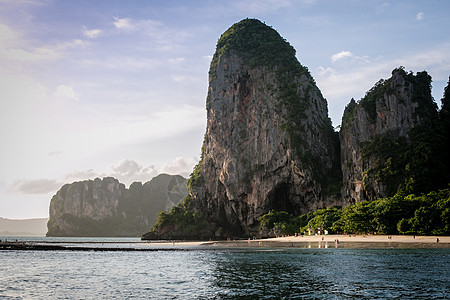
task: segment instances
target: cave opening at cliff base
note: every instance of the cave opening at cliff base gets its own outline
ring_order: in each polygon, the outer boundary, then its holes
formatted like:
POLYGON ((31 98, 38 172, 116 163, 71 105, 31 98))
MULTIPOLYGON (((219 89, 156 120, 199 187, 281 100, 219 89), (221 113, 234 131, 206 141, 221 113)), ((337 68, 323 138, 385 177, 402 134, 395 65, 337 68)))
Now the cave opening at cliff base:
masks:
POLYGON ((269 193, 268 198, 268 210, 284 211, 290 214, 295 214, 297 213, 294 206, 291 201, 290 196, 290 185, 286 183, 282 183, 277 186, 269 193))

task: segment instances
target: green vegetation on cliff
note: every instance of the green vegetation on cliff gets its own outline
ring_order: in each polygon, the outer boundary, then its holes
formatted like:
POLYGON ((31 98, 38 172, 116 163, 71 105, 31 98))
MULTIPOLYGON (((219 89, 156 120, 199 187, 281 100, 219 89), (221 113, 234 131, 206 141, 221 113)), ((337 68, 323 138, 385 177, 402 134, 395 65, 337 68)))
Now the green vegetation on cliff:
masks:
POLYGON ((194 204, 189 194, 180 204, 172 208, 170 212, 163 211, 158 214, 156 223, 150 231, 142 237, 144 239, 201 239, 210 236, 210 232, 208 232, 208 226, 203 215, 195 209, 194 204))
POLYGON ((450 235, 450 188, 423 195, 417 196, 413 194, 406 196, 398 194, 392 197, 384 198, 373 201, 364 201, 342 208, 332 208, 321 209, 299 216, 293 216, 283 212, 271 211, 259 218, 261 232, 269 231, 272 235, 291 235, 299 232, 303 233, 309 229, 314 230, 326 230, 330 233, 351 233, 406 234, 429 235, 450 235))
POLYGON ((295 55, 296 51, 290 44, 279 35, 277 31, 256 19, 245 19, 232 26, 222 34, 216 46, 216 50, 211 63, 211 71, 215 70, 222 56, 230 51, 236 51, 234 53, 244 57, 247 64, 251 67, 265 66, 271 68, 289 62, 292 64, 296 63, 295 55))
MULTIPOLYGON (((389 134, 377 135, 372 137, 370 141, 362 144, 361 152, 363 161, 373 161, 377 162, 366 173, 365 184, 372 180, 386 184, 386 195, 391 196, 399 192, 403 194, 420 194, 446 187, 450 180, 446 174, 449 166, 445 161, 449 151, 445 146, 445 135, 449 134, 442 130, 443 122, 439 117, 437 107, 431 96, 431 78, 425 71, 414 74, 405 72, 402 67, 393 71, 401 73, 408 86, 412 86, 412 103, 417 103, 418 107, 414 110, 420 121, 419 125, 409 130, 408 136, 393 136, 389 134)), ((360 102, 369 114, 375 114, 375 101, 380 97, 394 93, 394 89, 389 91, 392 78, 384 82, 376 85, 360 102)))
MULTIPOLYGON (((428 119, 436 116, 437 108, 431 96, 431 76, 425 71, 419 72, 415 75, 411 72, 407 73, 404 69, 404 67, 400 67, 393 70, 391 74, 398 73, 405 81, 405 87, 406 91, 399 91, 395 89, 399 88, 393 82, 393 77, 387 80, 381 79, 374 85, 358 103, 362 106, 367 113, 372 124, 376 124, 377 114, 377 101, 389 95, 405 92, 407 93, 411 93, 412 102, 419 104, 419 109, 416 110, 417 114, 422 118, 428 119), (411 91, 408 87, 412 87, 411 91)), ((348 126, 351 119, 352 119, 356 103, 353 98, 344 111, 342 126, 348 126)), ((398 99, 401 101, 404 99, 398 99)))

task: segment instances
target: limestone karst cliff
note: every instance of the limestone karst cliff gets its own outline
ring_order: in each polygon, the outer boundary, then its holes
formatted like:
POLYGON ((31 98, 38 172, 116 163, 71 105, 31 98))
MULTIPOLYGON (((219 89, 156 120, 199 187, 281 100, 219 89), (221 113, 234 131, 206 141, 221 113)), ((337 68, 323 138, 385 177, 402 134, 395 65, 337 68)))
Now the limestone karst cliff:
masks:
POLYGON ((186 179, 178 175, 161 174, 144 184, 138 182, 132 183, 128 189, 116 179, 110 177, 99 179, 76 182, 64 185, 53 197, 50 204, 50 215, 47 236, 139 236, 155 224, 157 214, 161 211, 170 209, 181 202, 187 196, 186 179))
POLYGON ((272 28, 255 19, 245 19, 229 28, 219 39, 210 65, 208 94, 206 99, 207 125, 200 161, 188 180, 189 196, 169 213, 160 214, 155 226, 143 239, 197 239, 253 236, 259 234, 259 218, 272 210, 298 215, 322 208, 347 205, 356 202, 375 199, 400 193, 404 195, 426 193, 446 186, 450 181, 447 149, 449 132, 441 119, 449 114, 439 114, 431 92, 431 78, 426 72, 406 73, 402 67, 394 70, 390 79, 380 81, 359 101, 351 101, 344 111, 340 133, 335 132, 328 117, 327 103, 307 69, 297 61, 294 48, 272 28))
POLYGON ((271 209, 284 210, 294 214, 299 214, 325 206, 340 204, 340 173, 338 136, 334 131, 328 116, 327 103, 307 69, 296 60, 294 48, 272 28, 255 19, 246 19, 230 27, 219 39, 210 67, 208 93, 206 102, 207 114, 207 126, 202 153, 202 158, 190 180, 191 197, 195 207, 205 216, 216 236, 233 236, 258 234, 259 226, 257 219, 271 209))
POLYGON ((432 174, 425 175, 424 170, 441 168, 434 165, 433 159, 439 159, 439 136, 437 132, 438 112, 437 107, 431 95, 431 77, 425 72, 420 72, 415 75, 411 73, 407 74, 401 67, 392 71, 392 77, 386 80, 380 80, 357 104, 353 99, 346 108, 344 112, 340 134, 342 170, 343 176, 343 197, 347 203, 358 202, 362 200, 374 200, 380 197, 391 196, 402 189, 407 193, 420 192, 426 192, 432 189, 425 181, 425 177, 438 183, 432 174))
POLYGON ((329 189, 328 175, 338 163, 335 135, 328 115, 327 104, 307 69, 296 60, 294 48, 273 29, 257 20, 246 19, 234 25, 224 33, 218 42, 209 73, 210 78, 207 100, 207 126, 201 162, 199 166, 203 182, 200 186, 192 186, 193 199, 212 222, 217 224, 218 230, 249 234, 256 233, 259 225, 256 219, 271 209, 282 210, 297 214, 338 203, 339 197, 329 189))

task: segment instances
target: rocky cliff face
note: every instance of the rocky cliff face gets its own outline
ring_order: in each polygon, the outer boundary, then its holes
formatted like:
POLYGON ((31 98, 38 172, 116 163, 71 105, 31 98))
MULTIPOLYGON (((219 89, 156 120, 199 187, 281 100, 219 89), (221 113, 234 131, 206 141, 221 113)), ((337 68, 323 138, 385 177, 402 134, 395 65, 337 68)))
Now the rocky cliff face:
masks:
POLYGON ((321 208, 336 206, 393 195, 398 192, 421 194, 448 186, 448 137, 448 113, 445 104, 440 116, 431 94, 431 78, 426 72, 406 73, 402 67, 394 70, 390 79, 380 81, 359 101, 351 101, 344 111, 340 134, 335 133, 328 117, 327 104, 307 69, 297 61, 294 49, 276 31, 257 20, 247 19, 231 26, 219 39, 210 67, 208 95, 206 100, 207 124, 201 159, 191 175, 188 184, 190 195, 168 214, 161 214, 155 227, 143 239, 198 239, 252 236, 259 234, 259 217, 273 210, 299 215, 321 208))
POLYGON ((286 211, 295 214, 304 213, 318 208, 340 203, 335 187, 340 181, 339 151, 338 142, 328 117, 327 104, 308 71, 295 59, 295 51, 276 31, 257 20, 246 19, 234 25, 224 33, 218 43, 209 74, 210 79, 207 100, 207 126, 201 160, 191 179, 191 193, 194 201, 210 222, 216 225, 216 235, 244 235, 256 234, 259 224, 257 219, 271 209, 286 211))
POLYGON ((387 166, 395 163, 395 152, 410 142, 411 130, 421 124, 437 111, 429 90, 431 79, 425 72, 419 73, 415 77, 412 73, 408 74, 401 68, 392 71, 392 77, 387 80, 380 80, 357 104, 353 99, 344 111, 340 134, 342 171, 343 177, 343 197, 347 203, 357 202, 363 200, 372 200, 382 197, 390 196, 397 190, 398 185, 388 188, 388 182, 373 175, 375 169, 381 165, 387 166), (384 149, 383 158, 372 154, 377 146, 379 148, 389 140, 392 147, 388 149, 384 149))
POLYGON ((73 183, 64 185, 53 197, 50 204, 50 218, 48 224, 48 236, 139 236, 155 224, 157 212, 168 210, 182 201, 187 194, 186 179, 180 176, 161 174, 145 184, 139 183, 132 183, 128 189, 116 179, 110 177, 73 183))

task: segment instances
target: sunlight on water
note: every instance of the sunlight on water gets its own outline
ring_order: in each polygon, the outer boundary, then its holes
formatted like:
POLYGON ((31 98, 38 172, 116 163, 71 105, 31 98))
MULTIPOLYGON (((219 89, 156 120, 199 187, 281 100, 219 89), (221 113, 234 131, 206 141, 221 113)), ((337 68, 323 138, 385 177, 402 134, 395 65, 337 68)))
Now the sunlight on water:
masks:
POLYGON ((153 299, 231 299, 243 297, 276 299, 286 298, 341 299, 355 298, 378 299, 394 298, 409 299, 417 298, 432 299, 448 299, 450 287, 450 249, 297 249, 273 251, 234 251, 230 250, 216 251, 98 252, 64 251, 0 251, 0 295, 12 298, 95 298, 112 299, 116 298, 153 299))

